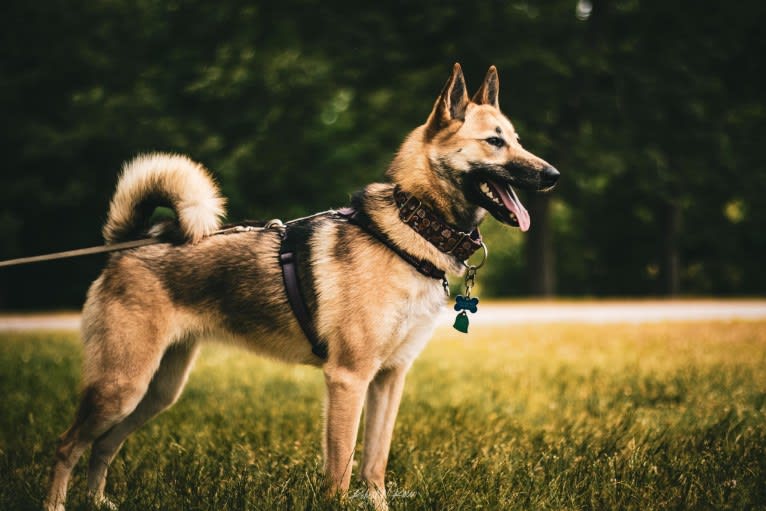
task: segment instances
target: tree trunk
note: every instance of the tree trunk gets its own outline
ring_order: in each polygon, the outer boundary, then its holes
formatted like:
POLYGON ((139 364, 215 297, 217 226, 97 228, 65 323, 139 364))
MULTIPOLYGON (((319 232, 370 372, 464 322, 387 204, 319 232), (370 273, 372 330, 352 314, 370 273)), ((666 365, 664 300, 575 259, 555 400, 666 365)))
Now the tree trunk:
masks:
POLYGON ((664 204, 663 213, 661 266, 662 284, 662 292, 668 296, 677 296, 680 291, 680 265, 679 242, 681 231, 681 209, 678 201, 671 200, 664 204))
POLYGON ((554 295, 556 290, 556 282, 555 259, 553 247, 553 236, 550 209, 550 196, 543 194, 529 194, 527 204, 531 219, 531 227, 527 234, 525 248, 526 265, 529 277, 529 289, 531 296, 550 297, 554 295))

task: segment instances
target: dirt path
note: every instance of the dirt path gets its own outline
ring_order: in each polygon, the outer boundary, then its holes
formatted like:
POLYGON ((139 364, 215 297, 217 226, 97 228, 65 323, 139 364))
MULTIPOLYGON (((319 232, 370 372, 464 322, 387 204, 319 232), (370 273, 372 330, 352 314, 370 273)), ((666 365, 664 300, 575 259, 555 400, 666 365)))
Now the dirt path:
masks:
POLYGON ((10 314, 0 313, 0 331, 17 331, 40 330, 78 330, 80 326, 80 313, 36 313, 10 314))
POLYGON ((489 303, 480 309, 475 318, 475 324, 569 323, 589 323, 593 324, 614 323, 652 323, 668 321, 705 321, 756 320, 766 319, 766 300, 678 300, 656 301, 631 300, 629 301, 535 302, 517 302, 489 303))
MULTIPOLYGON (((668 321, 695 321, 766 320, 766 300, 711 300, 686 300, 650 301, 638 300, 616 301, 556 301, 546 302, 524 301, 491 302, 480 304, 478 313, 471 316, 471 323, 478 325, 541 323, 649 323, 668 321)), ((80 317, 78 313, 22 314, 0 314, 0 331, 57 330, 78 330, 80 317)), ((450 322, 455 312, 445 307, 443 323, 450 322)))

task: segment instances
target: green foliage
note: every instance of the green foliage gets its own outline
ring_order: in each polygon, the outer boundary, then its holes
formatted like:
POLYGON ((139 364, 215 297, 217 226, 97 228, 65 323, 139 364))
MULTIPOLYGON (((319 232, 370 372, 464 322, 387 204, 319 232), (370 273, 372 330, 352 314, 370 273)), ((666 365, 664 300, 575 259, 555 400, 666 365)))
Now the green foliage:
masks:
MULTIPOLYGON (((473 327, 468 337, 444 327, 411 370, 396 428, 387 475, 392 509, 617 509, 634 510, 689 509, 765 509, 766 427, 763 365, 766 361, 766 323, 754 322, 638 325, 517 325, 514 329, 473 327)), ((123 510, 290 509, 365 509, 356 473, 348 503, 325 500, 321 473, 322 375, 316 369, 279 365, 225 346, 206 346, 179 404, 132 435, 112 465, 107 489, 123 510)), ((71 334, 0 335, 0 393, 5 397, 0 429, 0 509, 40 509, 57 436, 74 414, 80 358, 78 340, 71 334)), ((68 509, 87 509, 85 461, 75 468, 68 509)))
MULTIPOLYGON (((291 217, 344 204, 350 192, 381 176, 403 136, 426 117, 452 62, 462 61, 470 87, 475 89, 488 64, 495 63, 501 72, 501 105, 515 122, 524 144, 556 165, 564 175, 554 196, 567 221, 555 223, 559 288, 565 294, 657 293, 660 236, 665 228, 667 205, 681 209, 684 222, 678 242, 682 263, 683 290, 690 293, 763 293, 766 283, 759 256, 766 254, 766 210, 761 205, 766 179, 759 137, 766 115, 762 96, 764 39, 759 35, 766 4, 754 1, 700 5, 696 2, 595 1, 589 20, 575 17, 575 0, 487 2, 420 3, 405 9, 394 3, 363 7, 349 2, 288 1, 261 6, 246 2, 159 2, 118 0, 77 4, 11 1, 0 23, 2 46, 0 82, 0 148, 4 157, 0 185, 0 257, 14 257, 95 244, 121 162, 140 152, 156 150, 185 152, 214 170, 230 200, 230 219, 291 217), (730 204, 738 205, 732 221, 730 204)), ((0 305, 16 307, 78 305, 102 261, 89 259, 0 273, 0 305)), ((498 272, 523 273, 523 262, 509 260, 498 272)), ((518 249, 515 235, 498 252, 518 249)), ((494 291, 504 294, 515 288, 503 284, 494 291)))

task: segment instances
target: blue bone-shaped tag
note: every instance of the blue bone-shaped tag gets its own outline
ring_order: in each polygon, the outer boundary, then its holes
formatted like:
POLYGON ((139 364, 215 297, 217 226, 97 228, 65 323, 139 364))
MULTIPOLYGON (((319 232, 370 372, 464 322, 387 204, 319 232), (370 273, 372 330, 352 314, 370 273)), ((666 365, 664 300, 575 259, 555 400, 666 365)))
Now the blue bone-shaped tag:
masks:
POLYGON ((468 298, 461 295, 456 295, 456 302, 454 306, 454 311, 467 310, 473 313, 477 313, 477 305, 479 301, 478 297, 468 298))

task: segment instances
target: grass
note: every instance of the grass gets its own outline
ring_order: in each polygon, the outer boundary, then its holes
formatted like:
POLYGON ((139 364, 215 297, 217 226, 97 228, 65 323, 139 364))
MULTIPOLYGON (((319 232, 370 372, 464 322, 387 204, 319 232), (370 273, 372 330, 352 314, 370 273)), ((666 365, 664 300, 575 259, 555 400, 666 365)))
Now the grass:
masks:
MULTIPOLYGON (((387 474, 392 509, 627 509, 766 509, 766 321, 612 326, 559 325, 473 328, 468 336, 442 329, 411 370, 397 425, 387 474)), ((320 439, 323 378, 316 369, 278 365, 230 347, 207 345, 178 404, 131 437, 113 464, 106 491, 126 510, 329 509, 365 509, 369 505, 354 492, 344 503, 323 498, 320 439)), ((0 510, 40 509, 56 437, 67 426, 75 408, 81 350, 75 334, 0 334, 0 510)), ((89 509, 85 489, 85 462, 76 467, 68 509, 89 509)))

